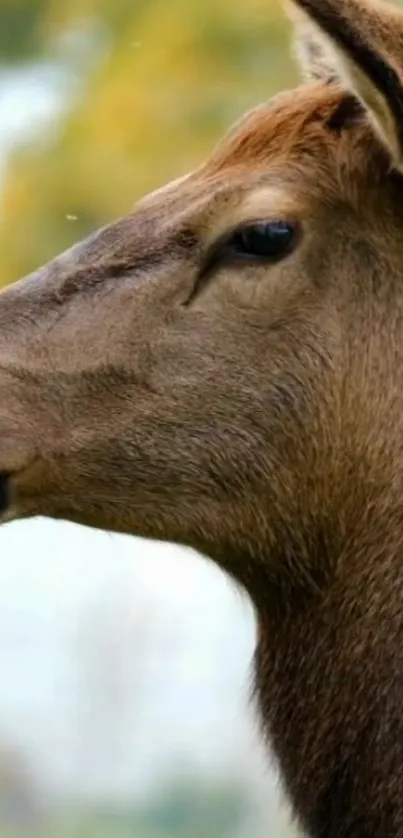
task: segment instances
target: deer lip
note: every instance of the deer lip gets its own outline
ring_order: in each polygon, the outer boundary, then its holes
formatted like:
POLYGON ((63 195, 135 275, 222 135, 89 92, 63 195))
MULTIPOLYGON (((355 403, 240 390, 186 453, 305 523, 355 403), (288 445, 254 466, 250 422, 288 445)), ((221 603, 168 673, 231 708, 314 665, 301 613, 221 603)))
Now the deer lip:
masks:
POLYGON ((11 502, 10 482, 11 474, 8 472, 0 472, 0 515, 5 514, 8 510, 10 506, 11 502))

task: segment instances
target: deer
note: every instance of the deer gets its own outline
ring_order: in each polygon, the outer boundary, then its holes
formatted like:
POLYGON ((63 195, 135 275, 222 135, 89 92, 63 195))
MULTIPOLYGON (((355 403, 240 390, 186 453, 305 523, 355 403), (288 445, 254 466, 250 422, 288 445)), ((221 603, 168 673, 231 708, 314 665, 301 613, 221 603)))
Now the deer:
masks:
POLYGON ((215 562, 250 598, 256 615, 257 641, 254 663, 257 705, 264 740, 272 751, 297 824, 313 838, 403 838, 403 10, 382 0, 287 0, 293 48, 301 70, 300 83, 248 112, 194 170, 138 201, 130 213, 106 226, 0 294, 0 521, 4 523, 39 515, 183 545, 215 562))

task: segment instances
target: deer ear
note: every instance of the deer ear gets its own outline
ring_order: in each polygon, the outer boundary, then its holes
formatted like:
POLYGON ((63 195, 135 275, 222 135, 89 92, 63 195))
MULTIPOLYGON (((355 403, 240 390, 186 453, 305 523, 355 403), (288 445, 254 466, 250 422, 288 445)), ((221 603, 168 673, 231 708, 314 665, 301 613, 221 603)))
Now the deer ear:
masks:
POLYGON ((403 12, 398 8, 376 0, 311 0, 288 0, 288 8, 295 27, 297 54, 305 78, 337 81, 360 99, 370 116, 375 129, 390 152, 396 166, 403 169, 403 12))

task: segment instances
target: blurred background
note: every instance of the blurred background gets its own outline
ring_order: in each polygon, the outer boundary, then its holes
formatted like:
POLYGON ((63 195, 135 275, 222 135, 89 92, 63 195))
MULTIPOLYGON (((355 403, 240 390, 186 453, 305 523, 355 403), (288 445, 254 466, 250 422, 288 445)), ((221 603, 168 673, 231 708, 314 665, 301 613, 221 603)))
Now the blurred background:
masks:
MULTIPOLYGON (((101 533, 59 522, 37 520, 4 526, 0 532, 0 837, 127 838, 296 838, 279 790, 275 771, 260 745, 256 715, 249 699, 255 631, 252 609, 246 599, 207 560, 175 547, 101 533)), ((0 285, 14 281, 109 220, 127 212, 137 197, 198 164, 232 123, 247 109, 296 81, 289 57, 288 35, 280 3, 265 0, 0 0, 0 285)))

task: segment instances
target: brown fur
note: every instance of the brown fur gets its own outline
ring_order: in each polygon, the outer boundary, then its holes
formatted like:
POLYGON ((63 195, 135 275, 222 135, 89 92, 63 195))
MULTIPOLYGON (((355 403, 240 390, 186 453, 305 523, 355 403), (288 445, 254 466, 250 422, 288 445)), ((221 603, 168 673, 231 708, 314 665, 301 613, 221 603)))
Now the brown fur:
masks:
POLYGON ((188 545, 209 556, 244 586, 255 604, 260 635, 256 657, 257 691, 265 733, 273 746, 294 811, 312 838, 403 838, 403 176, 400 172, 402 126, 399 121, 402 27, 400 12, 355 0, 295 0, 294 14, 312 81, 247 114, 197 171, 142 200, 132 212, 0 296, 0 500, 3 521, 40 514, 188 545), (292 254, 272 264, 230 258, 222 247, 232 229, 264 219, 295 221, 301 231, 292 254))

